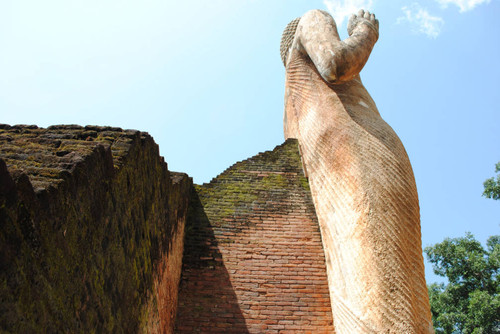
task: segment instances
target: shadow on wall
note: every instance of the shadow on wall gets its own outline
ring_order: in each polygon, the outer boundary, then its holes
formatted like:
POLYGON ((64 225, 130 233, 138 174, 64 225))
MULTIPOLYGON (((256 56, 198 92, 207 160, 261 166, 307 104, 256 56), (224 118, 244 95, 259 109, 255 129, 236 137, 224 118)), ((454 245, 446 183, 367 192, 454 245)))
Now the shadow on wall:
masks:
POLYGON ((186 226, 186 234, 182 274, 179 295, 179 300, 175 333, 195 333, 199 332, 222 333, 249 333, 226 268, 214 234, 214 230, 205 212, 198 195, 193 187, 191 195, 186 226))

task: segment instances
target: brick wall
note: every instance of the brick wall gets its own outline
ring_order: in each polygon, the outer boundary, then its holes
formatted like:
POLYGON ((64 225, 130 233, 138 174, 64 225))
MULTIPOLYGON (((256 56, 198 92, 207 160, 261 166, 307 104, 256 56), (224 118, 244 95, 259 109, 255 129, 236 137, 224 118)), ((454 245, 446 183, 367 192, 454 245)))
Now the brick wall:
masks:
POLYGON ((246 333, 333 333, 333 328, 323 249, 318 224, 307 181, 302 170, 297 141, 291 139, 274 149, 234 165, 207 184, 198 187, 192 192, 186 228, 186 237, 176 330, 179 333, 246 333))
POLYGON ((0 125, 0 332, 26 333, 157 332, 172 332, 175 315, 183 245, 183 233, 191 181, 185 174, 170 173, 153 140, 148 134, 137 131, 106 127, 57 126, 43 129, 32 126, 16 126, 0 125))

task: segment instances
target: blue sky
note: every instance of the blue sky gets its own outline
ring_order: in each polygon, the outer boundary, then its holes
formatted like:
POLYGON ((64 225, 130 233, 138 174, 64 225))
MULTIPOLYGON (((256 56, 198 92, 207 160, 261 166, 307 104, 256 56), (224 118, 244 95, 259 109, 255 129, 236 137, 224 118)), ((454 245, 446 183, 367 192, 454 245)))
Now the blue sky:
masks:
MULTIPOLYGON (((488 236, 500 233, 500 202, 482 198, 482 181, 494 175, 494 164, 500 160, 500 19, 500 1, 468 0, 352 0, 348 1, 238 0, 199 0, 185 1, 153 0, 0 0, 0 122, 10 124, 34 124, 44 127, 54 124, 110 125, 147 131, 154 137, 171 170, 187 172, 198 183, 207 182, 235 162, 273 148, 284 141, 282 126, 284 83, 284 69, 279 56, 279 44, 282 31, 288 22, 313 8, 329 10, 337 21, 341 37, 346 38, 347 18, 359 8, 371 9, 380 21, 380 38, 360 76, 375 101, 383 118, 395 129, 405 145, 413 165, 420 197, 423 245, 431 245, 448 237, 462 236, 469 230, 484 244, 488 236)), ((428 282, 438 280, 427 263, 428 282)))

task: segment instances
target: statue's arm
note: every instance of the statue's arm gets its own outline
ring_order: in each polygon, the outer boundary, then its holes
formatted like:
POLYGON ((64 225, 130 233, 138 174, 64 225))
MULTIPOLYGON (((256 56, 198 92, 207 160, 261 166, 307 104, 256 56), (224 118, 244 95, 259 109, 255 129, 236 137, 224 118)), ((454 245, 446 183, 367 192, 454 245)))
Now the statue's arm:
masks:
POLYGON ((368 59, 372 49, 378 38, 378 22, 375 18, 374 14, 361 10, 358 14, 351 17, 348 27, 348 32, 350 37, 343 41, 340 40, 335 22, 331 16, 327 13, 319 10, 312 10, 305 14, 301 19, 297 29, 296 39, 297 47, 311 58, 321 76, 329 83, 337 83, 350 80, 359 73, 364 66, 368 59))

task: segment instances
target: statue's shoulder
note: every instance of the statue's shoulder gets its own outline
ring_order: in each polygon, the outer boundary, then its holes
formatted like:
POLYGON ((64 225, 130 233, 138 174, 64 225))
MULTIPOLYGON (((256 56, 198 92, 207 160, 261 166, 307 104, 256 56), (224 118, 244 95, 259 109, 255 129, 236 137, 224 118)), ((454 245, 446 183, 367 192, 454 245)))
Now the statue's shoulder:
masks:
POLYGON ((336 26, 335 20, 333 18, 329 13, 323 10, 315 9, 307 11, 300 19, 299 25, 303 26, 307 25, 316 26, 325 24, 332 24, 332 23, 336 26))

